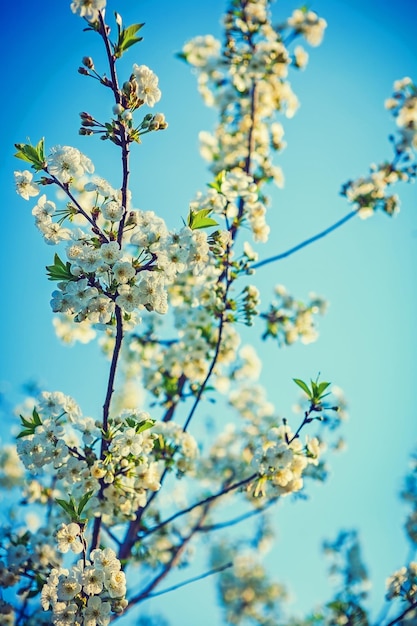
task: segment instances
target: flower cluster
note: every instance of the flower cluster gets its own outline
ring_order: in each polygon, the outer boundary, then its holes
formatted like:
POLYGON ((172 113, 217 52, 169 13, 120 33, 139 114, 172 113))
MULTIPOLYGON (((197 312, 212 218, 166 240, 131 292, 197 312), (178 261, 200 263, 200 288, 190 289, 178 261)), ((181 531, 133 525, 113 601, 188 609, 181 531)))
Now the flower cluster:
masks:
POLYGON ((106 0, 73 0, 70 6, 73 13, 77 14, 81 17, 84 17, 87 21, 91 22, 95 22, 98 18, 99 12, 104 10, 106 6, 106 0))
POLYGON ((139 507, 145 504, 148 490, 154 491, 160 488, 159 478, 160 472, 152 453, 156 436, 148 430, 153 423, 148 413, 131 411, 112 419, 108 437, 107 454, 101 459, 97 446, 100 436, 100 430, 92 418, 84 417, 71 398, 59 392, 43 392, 30 418, 21 417, 23 427, 17 446, 18 453, 25 467, 40 479, 33 478, 27 488, 27 496, 32 501, 41 501, 51 473, 55 473, 54 493, 61 498, 70 496, 78 503, 86 493, 90 495, 85 507, 86 513, 92 516, 102 515, 109 525, 134 518, 139 507))
POLYGON ((310 301, 306 304, 294 299, 287 291, 285 287, 281 285, 277 285, 274 290, 278 300, 272 302, 266 312, 261 313, 261 317, 266 320, 266 327, 262 337, 264 339, 271 337, 278 340, 279 345, 290 345, 299 340, 306 345, 317 340, 318 334, 315 324, 314 316, 318 314, 322 315, 326 312, 327 304, 325 300, 315 294, 310 294, 310 301))
MULTIPOLYGON (((76 322, 87 320, 93 324, 110 324, 114 319, 116 304, 127 316, 145 308, 162 314, 167 311, 167 285, 175 280, 177 275, 185 270, 198 272, 208 260, 210 251, 206 233, 184 227, 177 233, 168 231, 163 220, 150 211, 130 210, 127 216, 120 199, 120 195, 104 179, 95 178, 90 182, 83 185, 81 197, 68 204, 65 209, 57 210, 55 203, 42 196, 33 210, 36 224, 41 231, 47 243, 54 244, 67 240, 66 255, 68 260, 65 265, 56 255, 54 265, 48 267, 51 280, 59 280, 58 289, 53 292, 51 304, 53 311, 73 316, 76 322), (62 219, 78 217, 79 225, 72 230, 61 226, 62 219), (115 239, 121 225, 127 232, 122 246, 115 239)), ((79 152, 72 148, 64 147, 55 150, 48 162, 48 173, 53 167, 55 179, 67 184, 71 181, 75 186, 75 177, 84 173, 85 160, 79 152)), ((31 175, 28 171, 16 172, 17 189, 22 196, 28 198, 33 195, 31 175)))
POLYGON ((268 484, 275 495, 283 496, 301 490, 303 486, 302 474, 310 463, 317 465, 320 452, 320 444, 318 438, 307 439, 305 446, 295 437, 288 426, 283 426, 271 428, 265 441, 255 449, 252 464, 259 475, 253 493, 255 497, 264 496, 268 484))
POLYGON ((0 566, 0 588, 5 589, 14 588, 19 595, 36 594, 41 586, 41 581, 45 579, 51 569, 59 566, 61 562, 61 556, 57 550, 51 528, 38 528, 36 532, 19 530, 3 527, 0 548, 1 553, 0 566))
POLYGON ((387 592, 387 599, 391 600, 392 599, 398 597, 411 603, 415 599, 417 592, 417 562, 410 562, 407 567, 404 566, 389 577, 386 582, 387 592))
MULTIPOLYGON (((270 228, 265 222, 266 199, 259 191, 259 185, 272 180, 279 186, 284 186, 282 169, 272 163, 271 152, 281 150, 286 146, 283 140, 284 128, 275 118, 277 111, 283 112, 288 117, 292 117, 298 106, 298 101, 287 78, 289 67, 303 68, 307 61, 307 53, 298 45, 292 55, 283 42, 287 39, 291 41, 302 35, 312 46, 320 43, 326 23, 311 11, 296 11, 290 19, 276 28, 272 26, 268 0, 260 2, 233 0, 224 20, 226 39, 223 47, 211 36, 198 36, 183 47, 181 57, 198 70, 198 87, 207 105, 216 107, 220 113, 220 121, 213 135, 206 132, 200 134, 202 155, 210 162, 212 171, 217 178, 224 171, 243 182, 250 175, 258 189, 258 198, 248 198, 236 182, 233 187, 237 200, 237 211, 231 206, 225 206, 224 200, 209 195, 201 200, 209 203, 219 212, 225 212, 228 218, 233 219, 232 234, 242 220, 248 220, 256 241, 266 242, 270 228)), ((221 192, 230 185, 226 182, 221 192)))
POLYGON ((400 139, 397 145, 399 150, 410 151, 417 149, 417 89, 409 76, 394 82, 394 92, 392 97, 386 100, 385 105, 387 109, 391 111, 395 118, 399 129, 400 139))
POLYGON ((211 560, 213 565, 219 567, 230 561, 232 566, 221 572, 218 579, 218 591, 227 624, 233 625, 242 623, 242 618, 246 623, 262 624, 266 626, 272 626, 277 623, 279 603, 286 599, 287 593, 283 586, 269 580, 265 569, 260 561, 258 552, 253 549, 242 550, 231 544, 220 543, 212 547, 211 560))
POLYGON ((414 152, 417 147, 417 90, 409 77, 394 82, 394 95, 385 102, 386 108, 392 112, 400 129, 398 138, 391 136, 394 149, 394 156, 392 161, 372 165, 368 176, 349 181, 342 186, 341 194, 346 197, 348 201, 352 203, 361 218, 365 219, 373 215, 378 209, 391 216, 396 215, 399 211, 400 204, 398 194, 388 194, 389 188, 397 182, 412 182, 416 176, 416 168, 414 152))
POLYGON ((313 46, 318 46, 322 42, 324 31, 327 26, 326 21, 318 16, 314 11, 304 9, 296 9, 287 21, 287 25, 293 28, 297 33, 301 33, 309 44, 313 46))
POLYGON ((41 600, 42 606, 45 611, 50 611, 52 623, 58 626, 69 624, 81 626, 107 626, 110 622, 112 613, 120 614, 127 605, 126 594, 126 579, 120 563, 113 550, 107 548, 92 550, 89 560, 81 558, 76 564, 69 568, 56 568, 51 571, 42 589, 41 600))

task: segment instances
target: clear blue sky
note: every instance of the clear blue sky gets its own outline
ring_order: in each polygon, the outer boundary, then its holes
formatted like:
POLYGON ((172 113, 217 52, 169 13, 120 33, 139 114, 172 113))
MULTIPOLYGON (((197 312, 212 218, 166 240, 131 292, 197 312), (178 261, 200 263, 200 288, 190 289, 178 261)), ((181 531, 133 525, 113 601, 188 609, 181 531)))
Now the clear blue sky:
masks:
MULTIPOLYGON (((275 283, 283 283, 296 297, 305 298, 311 289, 330 300, 329 314, 320 322, 320 339, 316 344, 279 350, 272 344, 261 345, 265 367, 262 379, 281 414, 288 415, 297 393, 291 379, 321 375, 344 388, 349 401, 350 420, 345 429, 348 451, 330 459, 332 474, 327 484, 310 489, 311 500, 294 504, 287 500, 277 511, 278 541, 270 560, 278 577, 289 584, 296 599, 294 609, 305 610, 330 596, 318 547, 324 538, 334 537, 339 528, 359 527, 365 556, 374 581, 373 602, 376 607, 384 595, 384 578, 403 564, 407 550, 402 529, 405 512, 397 497, 409 454, 417 443, 415 400, 417 191, 412 186, 399 189, 403 206, 396 220, 380 214, 367 221, 353 220, 335 234, 281 263, 259 270, 258 279, 265 305, 275 283)), ((44 245, 33 225, 30 202, 26 203, 15 194, 12 173, 23 166, 13 159, 13 142, 45 136, 47 145, 74 145, 93 158, 98 174, 106 176, 115 187, 120 183, 114 168, 116 150, 93 139, 78 137, 78 113, 83 109, 102 117, 111 107, 103 89, 76 73, 82 56, 97 53, 97 42, 93 33, 82 33, 83 22, 71 14, 68 3, 47 0, 37 3, 7 3, 2 36, 7 56, 2 75, 3 103, 1 183, 3 207, 1 259, 3 268, 2 349, 1 386, 12 398, 21 382, 38 379, 49 389, 63 391, 77 398, 87 415, 98 414, 103 401, 106 366, 93 346, 62 347, 53 336, 49 303, 51 288, 43 268, 51 262, 55 249, 44 245)), ((413 1, 316 0, 309 5, 329 22, 323 45, 311 52, 307 70, 292 77, 302 107, 291 121, 284 121, 288 146, 278 161, 287 177, 285 190, 272 190, 271 238, 259 251, 261 258, 281 252, 339 219, 350 208, 338 194, 342 182, 367 173, 369 164, 391 157, 387 136, 395 127, 382 103, 391 93, 393 80, 409 75, 417 81, 417 4, 413 1)), ((144 40, 126 59, 126 75, 132 62, 149 65, 159 76, 163 97, 157 108, 166 114, 170 130, 150 136, 135 152, 131 177, 135 206, 160 213, 173 228, 186 216, 189 199, 209 181, 206 165, 197 155, 197 132, 212 129, 215 117, 201 102, 195 88, 195 76, 173 56, 188 38, 200 34, 220 34, 219 19, 226 4, 221 0, 199 3, 194 0, 124 1, 109 4, 109 11, 117 9, 128 23, 145 21, 144 40)), ((190 588, 167 600, 174 626, 207 626, 217 621, 209 583, 203 582, 191 589, 197 606, 189 606, 190 588)), ((273 5, 278 21, 298 5, 283 0, 273 5)), ((10 422, 6 416, 0 433, 6 433, 10 422)), ((162 607, 162 598, 147 606, 162 607)))

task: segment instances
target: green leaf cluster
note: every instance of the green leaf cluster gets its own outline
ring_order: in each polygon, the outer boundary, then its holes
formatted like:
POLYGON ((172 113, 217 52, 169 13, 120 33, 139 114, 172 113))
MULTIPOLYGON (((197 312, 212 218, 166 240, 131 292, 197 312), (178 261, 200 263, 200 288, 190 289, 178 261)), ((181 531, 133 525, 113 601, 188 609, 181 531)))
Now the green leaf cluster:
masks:
POLYGON ((86 524, 88 520, 87 518, 82 518, 81 515, 86 505, 93 494, 93 490, 83 495, 78 505, 72 496, 70 496, 68 501, 61 499, 55 499, 56 503, 63 508, 73 522, 82 524, 86 524))
POLYGON ((211 213, 212 209, 201 209, 200 211, 196 211, 190 210, 187 221, 187 226, 193 230, 206 228, 219 225, 217 221, 207 216, 211 213))
POLYGON ((45 169, 46 165, 46 160, 44 152, 44 138, 42 138, 35 147, 30 144, 17 143, 15 146, 18 151, 14 156, 27 162, 31 163, 32 168, 38 171, 45 169))
POLYGON ((17 436, 17 438, 20 438, 32 435, 34 434, 37 427, 42 425, 42 422, 38 413, 34 407, 32 414, 32 420, 27 419, 20 415, 20 419, 22 423, 23 429, 17 436))
POLYGON ((215 189, 216 191, 220 193, 222 184, 225 180, 226 174, 225 170, 221 170, 216 176, 213 182, 209 183, 207 187, 215 189))
POLYGON ((58 254, 54 254, 54 264, 46 267, 47 274, 50 281, 73 281, 78 279, 71 272, 71 264, 68 262, 64 263, 60 258, 58 254))
POLYGON ((131 428, 135 428, 136 433, 141 433, 149 429, 155 424, 155 420, 150 419, 148 420, 143 420, 138 423, 134 418, 130 417, 126 418, 126 422, 131 428))
POLYGON ((310 387, 302 379, 294 378, 293 380, 307 395, 311 403, 315 406, 320 405, 322 400, 330 394, 325 392, 331 384, 330 382, 319 382, 317 377, 316 381, 310 380, 310 387))
POLYGON ((114 51, 114 55, 116 58, 120 58, 126 50, 143 39, 142 37, 136 37, 137 32, 144 26, 144 23, 134 24, 125 28, 122 28, 122 23, 121 16, 116 13, 116 20, 118 28, 118 38, 117 42, 113 47, 114 51))

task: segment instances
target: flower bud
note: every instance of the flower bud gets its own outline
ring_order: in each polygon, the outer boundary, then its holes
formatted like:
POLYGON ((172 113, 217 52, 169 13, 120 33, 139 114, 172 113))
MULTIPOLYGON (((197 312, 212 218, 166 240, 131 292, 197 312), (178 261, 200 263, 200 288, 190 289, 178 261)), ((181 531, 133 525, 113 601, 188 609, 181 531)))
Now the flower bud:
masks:
POLYGON ((123 113, 124 109, 122 105, 121 104, 117 104, 113 106, 112 110, 115 115, 120 115, 123 113))
POLYGON ((86 67, 90 69, 93 69, 94 67, 94 63, 92 58, 88 56, 84 56, 82 60, 82 64, 86 67))

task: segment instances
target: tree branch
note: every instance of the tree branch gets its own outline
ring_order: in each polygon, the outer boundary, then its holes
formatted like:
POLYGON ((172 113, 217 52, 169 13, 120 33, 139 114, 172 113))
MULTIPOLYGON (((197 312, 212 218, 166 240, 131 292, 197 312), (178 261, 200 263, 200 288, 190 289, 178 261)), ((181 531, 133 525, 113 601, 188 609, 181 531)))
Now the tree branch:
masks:
POLYGON ((178 589, 189 584, 193 583, 208 577, 212 575, 223 571, 233 566, 233 562, 229 562, 219 567, 211 569, 204 573, 181 582, 177 584, 165 589, 158 592, 152 593, 147 596, 147 598, 153 598, 178 589))
POLYGON ((398 623, 410 612, 415 609, 417 609, 417 601, 415 602, 414 602, 408 607, 398 616, 394 619, 385 625, 388 626, 393 626, 393 625, 398 623))
POLYGON ((296 252, 313 243, 323 238, 344 224, 357 214, 358 210, 357 208, 346 215, 341 219, 329 227, 319 233, 282 253, 277 255, 260 261, 252 265, 252 269, 257 269, 270 263, 278 261, 290 256, 296 252))
POLYGON ((178 511, 164 521, 145 532, 142 537, 144 537, 155 532, 166 525, 170 523, 179 517, 186 514, 199 507, 209 503, 226 494, 250 482, 256 478, 258 474, 254 474, 249 477, 231 485, 225 488, 221 491, 206 498, 180 511, 178 511))

